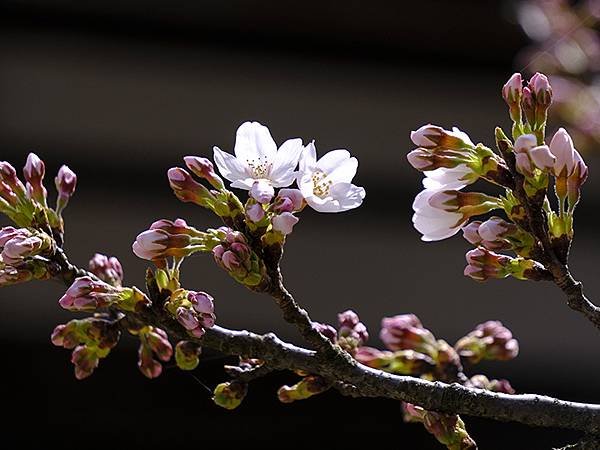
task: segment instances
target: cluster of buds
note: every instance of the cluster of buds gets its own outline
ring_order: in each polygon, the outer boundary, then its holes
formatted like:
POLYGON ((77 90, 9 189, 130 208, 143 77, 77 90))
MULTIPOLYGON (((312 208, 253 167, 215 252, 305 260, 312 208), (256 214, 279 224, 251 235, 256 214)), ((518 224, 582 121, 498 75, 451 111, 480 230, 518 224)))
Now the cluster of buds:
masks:
POLYGON ((414 212, 413 223, 424 241, 438 241, 452 236, 462 229, 466 240, 477 247, 466 254, 467 264, 463 274, 475 280, 501 279, 510 276, 524 280, 552 280, 550 261, 554 258, 566 265, 573 232, 573 214, 580 197, 580 190, 588 175, 588 169, 567 131, 561 128, 553 136, 549 144, 544 143, 548 109, 552 100, 552 89, 546 76, 537 72, 526 84, 520 74, 515 73, 504 86, 502 92, 514 125, 511 139, 499 128, 495 129, 499 155, 481 144, 475 146, 466 134, 457 130, 449 131, 429 124, 412 133, 411 138, 419 148, 407 154, 409 162, 426 175, 423 181, 425 189, 416 196, 413 205, 414 212), (479 177, 504 188, 504 195, 492 196, 482 193, 460 191, 479 177), (508 218, 493 217, 468 223, 471 219, 495 210, 503 210, 508 218), (485 175, 475 169, 477 165, 472 159, 483 166, 492 159, 498 169, 485 175), (552 179, 559 211, 554 211, 547 196, 552 179), (477 147, 491 152, 493 156, 476 154, 477 147), (501 251, 513 251, 515 256, 496 253, 501 251), (437 161, 439 165, 430 165, 428 161, 437 161))
POLYGON ((475 388, 487 390, 494 392, 509 394, 515 394, 515 391, 508 380, 504 379, 494 379, 490 380, 489 378, 482 374, 478 374, 471 377, 465 384, 465 386, 475 388))
POLYGON ((251 248, 244 234, 227 227, 222 227, 215 231, 215 235, 220 239, 220 243, 212 248, 212 252, 215 260, 218 265, 225 270, 238 282, 252 288, 258 286, 264 281, 266 276, 264 264, 262 260, 251 248))
POLYGON ((322 377, 315 375, 309 375, 304 377, 297 383, 292 386, 283 385, 277 392, 278 399, 283 403, 291 403, 295 401, 307 399, 313 396, 324 392, 331 387, 331 383, 322 377))
POLYGON ((120 335, 118 320, 112 320, 104 315, 96 314, 95 316, 79 320, 72 320, 66 324, 57 325, 52 334, 51 339, 54 345, 68 349, 73 349, 71 361, 75 367, 75 375, 78 380, 90 376, 97 367, 100 359, 106 357, 118 342, 120 335))
POLYGON ((146 306, 151 302, 140 290, 135 287, 119 287, 113 286, 103 281, 93 279, 89 276, 83 276, 76 279, 59 301, 60 306, 67 310, 78 311, 94 311, 98 309, 113 306, 124 311, 137 311, 146 306))
POLYGON ((455 381, 462 370, 460 359, 453 347, 443 340, 436 339, 432 332, 425 328, 417 317, 411 313, 382 319, 380 335, 381 340, 391 352, 384 352, 369 348, 361 348, 357 353, 357 359, 367 365, 385 370, 389 369, 397 373, 416 375, 420 375, 430 379, 438 379, 444 381, 455 381))
POLYGON ((514 359, 518 354, 519 350, 518 340, 514 339, 511 332, 498 321, 488 321, 478 325, 472 332, 462 338, 456 343, 455 347, 459 355, 471 364, 475 364, 483 360, 498 360, 502 361, 514 359))
POLYGON ((468 434, 464 423, 460 417, 456 415, 449 415, 428 411, 419 406, 414 405, 410 403, 403 403, 404 420, 407 422, 413 422, 422 423, 428 432, 432 434, 440 443, 446 445, 449 450, 476 450, 477 446, 473 439, 468 434))
POLYGON ((464 270, 464 275, 469 277, 477 281, 486 281, 490 279, 501 279, 511 276, 521 280, 543 280, 548 279, 549 275, 548 271, 539 263, 533 260, 520 257, 514 258, 507 255, 499 254, 491 251, 481 246, 466 253, 466 259, 468 264, 464 270))
POLYGON ((124 275, 122 266, 119 260, 115 257, 109 257, 105 255, 97 253, 89 262, 89 271, 103 281, 115 287, 121 287, 122 285, 124 275))
POLYGON ((46 233, 26 228, 21 228, 17 229, 10 226, 0 229, 0 286, 15 284, 33 279, 47 279, 50 275, 48 261, 45 257, 49 255, 52 251, 53 240, 46 233))
POLYGON ((470 243, 476 246, 481 246, 490 251, 513 250, 517 255, 525 257, 530 256, 535 246, 535 240, 533 236, 514 223, 508 222, 501 218, 494 216, 485 221, 472 221, 466 226, 462 228, 464 238, 470 243))
POLYGON ((171 314, 188 332, 192 336, 199 338, 203 336, 208 328, 212 328, 215 323, 216 317, 214 313, 214 298, 205 292, 188 291, 183 289, 176 289, 170 296, 164 306, 171 314))
POLYGON ((407 156, 409 163, 416 169, 424 173, 426 177, 423 183, 426 188, 435 188, 440 183, 447 185, 450 180, 459 189, 482 178, 495 182, 505 176, 507 169, 503 161, 492 151, 481 144, 475 145, 467 134, 454 127, 451 131, 438 126, 428 124, 411 133, 411 139, 418 148, 410 152, 407 156))
POLYGON ((338 329, 328 324, 315 322, 313 325, 320 333, 334 343, 338 345, 353 356, 357 349, 363 345, 368 340, 369 336, 366 326, 360 320, 359 316, 352 310, 347 310, 337 315, 338 323, 338 329))
POLYGON ((58 195, 55 208, 48 207, 47 190, 43 183, 45 172, 45 164, 37 155, 30 153, 23 171, 25 183, 20 180, 14 167, 9 162, 0 161, 0 212, 6 215, 18 226, 39 228, 48 227, 56 231, 58 235, 62 235, 63 229, 62 212, 76 189, 77 176, 66 166, 62 166, 55 179, 55 183, 58 195))
POLYGON ((149 326, 144 326, 140 328, 134 328, 129 330, 131 334, 138 336, 140 343, 138 354, 138 367, 142 374, 151 379, 158 377, 162 372, 162 365, 159 360, 165 362, 169 361, 173 353, 173 349, 168 339, 168 336, 165 331, 157 327, 149 326))

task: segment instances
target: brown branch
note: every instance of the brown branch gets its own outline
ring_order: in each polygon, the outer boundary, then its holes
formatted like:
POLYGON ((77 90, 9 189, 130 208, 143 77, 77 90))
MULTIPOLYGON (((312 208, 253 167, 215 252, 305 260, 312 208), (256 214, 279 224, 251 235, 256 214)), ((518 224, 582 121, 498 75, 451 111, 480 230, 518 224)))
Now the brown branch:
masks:
MULTIPOLYGON (((126 313, 127 320, 140 321, 164 329, 173 340, 192 340, 206 347, 231 355, 260 359, 268 362, 269 369, 299 370, 318 375, 330 380, 337 380, 335 387, 344 394, 363 397, 379 397, 410 402, 421 406, 429 410, 455 414, 462 414, 503 421, 512 421, 532 426, 549 427, 577 430, 589 434, 600 434, 600 405, 564 401, 549 397, 529 394, 511 395, 464 387, 458 384, 447 384, 439 382, 431 382, 416 378, 391 374, 364 366, 352 359, 344 358, 327 359, 319 356, 316 351, 306 349, 283 341, 273 334, 258 335, 247 331, 235 331, 216 326, 208 330, 202 338, 195 338, 189 335, 181 325, 162 309, 149 307, 138 313, 126 313)), ((68 284, 74 274, 87 274, 87 272, 72 266, 65 257, 61 264, 65 271, 60 277, 68 284)))

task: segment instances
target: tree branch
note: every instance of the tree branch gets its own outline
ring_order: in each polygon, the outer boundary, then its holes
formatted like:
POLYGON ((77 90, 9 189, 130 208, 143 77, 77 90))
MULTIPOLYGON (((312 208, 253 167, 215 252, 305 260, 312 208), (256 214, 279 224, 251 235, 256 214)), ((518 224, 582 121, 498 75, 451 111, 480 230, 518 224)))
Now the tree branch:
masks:
MULTIPOLYGON (((126 314, 127 319, 159 327, 166 331, 172 339, 194 341, 205 347, 220 351, 225 354, 259 359, 267 361, 270 369, 300 370, 332 380, 337 380, 335 388, 347 395, 366 397, 379 397, 410 402, 421 406, 428 410, 456 414, 462 414, 503 421, 512 421, 532 426, 549 427, 577 430, 589 434, 600 434, 600 405, 564 401, 549 397, 529 394, 511 395, 464 387, 458 384, 447 384, 439 382, 431 382, 417 378, 395 375, 361 365, 349 356, 332 359, 321 358, 316 352, 282 341, 273 333, 259 335, 246 331, 235 331, 216 326, 208 330, 202 338, 195 338, 189 335, 184 328, 163 309, 149 307, 140 312, 126 314)), ((58 275, 68 284, 74 274, 88 273, 71 265, 63 254, 64 260, 60 263, 66 272, 58 275)), ((348 354, 340 350, 341 354, 348 354)))

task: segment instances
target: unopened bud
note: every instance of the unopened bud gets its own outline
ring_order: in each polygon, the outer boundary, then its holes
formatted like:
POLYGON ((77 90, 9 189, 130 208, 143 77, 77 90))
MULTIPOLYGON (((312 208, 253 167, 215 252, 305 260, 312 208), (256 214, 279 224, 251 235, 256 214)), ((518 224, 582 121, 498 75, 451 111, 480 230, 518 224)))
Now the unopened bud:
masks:
POLYGON ((283 403, 289 403, 300 400, 306 399, 323 392, 329 389, 330 383, 320 376, 314 375, 310 375, 305 377, 299 382, 292 386, 282 386, 277 393, 279 400, 283 403))
POLYGON ((207 180, 216 190, 224 190, 225 188, 222 178, 215 172, 212 162, 206 158, 195 156, 186 156, 184 159, 186 166, 197 176, 207 180))
POLYGON ((509 360, 515 358, 518 354, 519 348, 518 341, 514 339, 511 332, 498 321, 489 321, 479 325, 471 332, 456 343, 455 347, 460 356, 468 360, 471 364, 475 364, 484 359, 493 360, 509 360))
POLYGON ((198 366, 199 362, 199 356, 201 352, 201 347, 197 344, 191 341, 179 341, 176 346, 175 351, 175 357, 177 365, 181 370, 194 370, 198 366))
POLYGON ((59 216, 67 205, 70 198, 75 192, 77 181, 77 176, 68 166, 64 165, 59 170, 58 174, 55 179, 55 183, 58 194, 56 211, 59 216))
POLYGON ((223 383, 217 385, 214 391, 213 401, 217 405, 229 410, 232 410, 238 407, 246 396, 248 387, 246 383, 235 381, 223 383))

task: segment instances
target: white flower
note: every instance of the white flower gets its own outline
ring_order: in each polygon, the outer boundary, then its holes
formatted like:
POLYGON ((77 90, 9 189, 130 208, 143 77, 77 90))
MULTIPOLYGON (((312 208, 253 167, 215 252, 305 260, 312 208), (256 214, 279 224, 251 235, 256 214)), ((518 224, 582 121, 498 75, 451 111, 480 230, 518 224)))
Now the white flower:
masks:
POLYGON ((232 187, 249 190, 255 199, 263 203, 270 201, 274 194, 274 188, 286 187, 292 184, 296 176, 295 170, 303 148, 301 139, 290 139, 284 142, 278 149, 267 127, 257 122, 245 122, 237 130, 234 148, 235 156, 214 147, 214 160, 222 176, 231 182, 232 187))
POLYGON ((452 236, 458 232, 465 221, 463 214, 442 209, 436 208, 430 204, 431 197, 441 191, 435 189, 425 189, 417 195, 413 203, 414 214, 412 219, 414 226, 419 232, 423 234, 422 241, 436 241, 445 239, 452 236))
POLYGON ((351 156, 347 150, 334 150, 327 153, 317 161, 316 149, 313 141, 305 149, 300 160, 299 171, 297 182, 301 192, 308 204, 318 212, 339 212, 349 210, 360 206, 366 194, 364 188, 353 185, 351 182, 356 173, 358 165, 357 159, 351 156))
POLYGON ((435 170, 422 172, 425 176, 422 182, 425 189, 434 190, 441 190, 452 189, 459 190, 477 180, 477 177, 473 176, 474 172, 468 166, 461 164, 453 168, 445 168, 441 167, 435 170))

